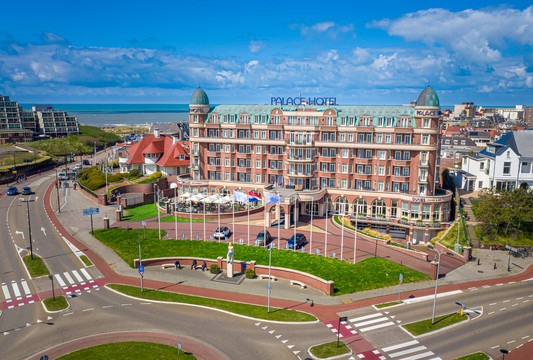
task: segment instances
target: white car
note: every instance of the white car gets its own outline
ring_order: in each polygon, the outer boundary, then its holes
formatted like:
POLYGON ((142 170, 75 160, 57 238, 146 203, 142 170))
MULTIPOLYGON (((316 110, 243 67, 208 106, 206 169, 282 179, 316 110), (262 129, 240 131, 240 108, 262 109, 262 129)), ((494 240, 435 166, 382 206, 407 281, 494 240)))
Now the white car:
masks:
POLYGON ((228 236, 229 236, 230 232, 230 228, 228 227, 219 227, 221 228, 217 228, 214 232, 214 235, 213 235, 215 239, 223 239, 228 236))

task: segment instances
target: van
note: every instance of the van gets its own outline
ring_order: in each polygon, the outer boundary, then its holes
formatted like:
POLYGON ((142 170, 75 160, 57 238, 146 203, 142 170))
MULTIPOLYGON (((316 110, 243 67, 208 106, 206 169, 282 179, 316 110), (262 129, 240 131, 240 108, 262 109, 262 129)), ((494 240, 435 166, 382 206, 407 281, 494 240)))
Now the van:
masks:
POLYGON ((68 180, 69 178, 67 174, 68 173, 63 172, 59 172, 61 173, 58 173, 58 179, 61 180, 68 180))

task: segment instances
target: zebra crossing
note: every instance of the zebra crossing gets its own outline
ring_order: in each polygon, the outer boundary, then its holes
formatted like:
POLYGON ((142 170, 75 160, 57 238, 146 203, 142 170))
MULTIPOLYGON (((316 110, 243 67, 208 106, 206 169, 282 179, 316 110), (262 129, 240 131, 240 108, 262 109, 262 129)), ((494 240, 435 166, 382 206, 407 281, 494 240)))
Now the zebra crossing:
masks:
POLYGON ((91 276, 86 269, 82 268, 78 270, 72 270, 69 272, 64 272, 61 274, 55 274, 54 277, 67 296, 75 292, 80 292, 84 290, 88 290, 92 288, 96 288, 100 286, 91 276))
POLYGON ((386 347, 381 349, 381 354, 385 355, 389 358, 395 360, 441 360, 441 358, 437 356, 425 346, 420 343, 416 340, 406 342, 391 346, 386 347))
POLYGON ((376 313, 355 318, 349 319, 353 326, 353 327, 357 329, 359 333, 361 333, 378 329, 390 326, 397 325, 394 321, 385 314, 380 313, 376 313))
POLYGON ((26 279, 21 279, 19 288, 19 283, 14 280, 10 283, 2 283, 2 290, 5 300, 3 304, 2 309, 11 309, 16 306, 20 306, 38 301, 38 297, 32 295, 26 279))

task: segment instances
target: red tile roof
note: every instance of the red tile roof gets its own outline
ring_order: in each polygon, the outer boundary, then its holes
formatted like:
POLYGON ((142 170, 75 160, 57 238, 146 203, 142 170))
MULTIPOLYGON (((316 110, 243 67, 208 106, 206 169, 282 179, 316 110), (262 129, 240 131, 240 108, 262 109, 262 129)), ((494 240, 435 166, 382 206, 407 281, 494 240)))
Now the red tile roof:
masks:
POLYGON ((126 150, 131 155, 127 162, 131 164, 145 162, 144 154, 163 154, 157 162, 158 165, 166 167, 181 166, 185 166, 189 165, 188 149, 189 143, 187 142, 177 142, 173 144, 173 140, 171 136, 161 135, 158 139, 153 135, 149 135, 144 137, 138 142, 126 150), (184 160, 179 159, 180 154, 186 155, 186 159, 184 160))

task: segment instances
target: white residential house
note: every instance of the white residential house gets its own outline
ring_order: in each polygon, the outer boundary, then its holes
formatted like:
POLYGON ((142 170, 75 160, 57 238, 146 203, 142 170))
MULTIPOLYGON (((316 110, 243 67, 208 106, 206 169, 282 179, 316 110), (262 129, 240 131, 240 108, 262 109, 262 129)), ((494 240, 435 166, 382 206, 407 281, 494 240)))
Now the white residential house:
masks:
POLYGON ((520 187, 527 189, 533 189, 533 130, 520 130, 508 133, 498 140, 492 143, 487 144, 487 147, 475 155, 464 156, 461 168, 461 170, 456 171, 455 182, 459 187, 469 191, 476 191, 485 188, 494 188, 497 190, 511 190, 520 187))

